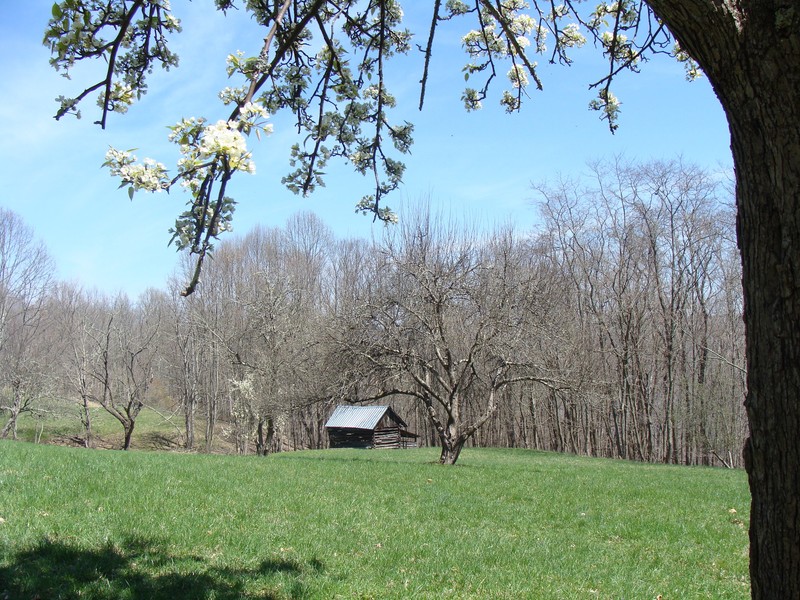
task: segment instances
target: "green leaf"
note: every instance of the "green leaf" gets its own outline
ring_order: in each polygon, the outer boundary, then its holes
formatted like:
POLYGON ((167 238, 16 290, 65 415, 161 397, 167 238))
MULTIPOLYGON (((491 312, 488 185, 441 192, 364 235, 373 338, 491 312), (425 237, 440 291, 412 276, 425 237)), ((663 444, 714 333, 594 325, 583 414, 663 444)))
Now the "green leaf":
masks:
POLYGON ((464 77, 465 81, 468 81, 470 76, 469 72, 465 72, 464 77))
POLYGON ((61 8, 58 3, 54 3, 51 10, 53 18, 57 19, 61 18, 63 14, 61 10, 61 8))
POLYGON ((134 188, 131 186, 130 188, 129 186, 128 193, 129 199, 132 200, 135 192, 134 188))

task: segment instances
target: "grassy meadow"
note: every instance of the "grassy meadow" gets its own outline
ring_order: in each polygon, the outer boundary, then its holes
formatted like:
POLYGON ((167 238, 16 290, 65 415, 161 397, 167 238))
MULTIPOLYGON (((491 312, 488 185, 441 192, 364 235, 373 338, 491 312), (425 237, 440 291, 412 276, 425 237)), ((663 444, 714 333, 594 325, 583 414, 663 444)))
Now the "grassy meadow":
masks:
POLYGON ((102 599, 358 599, 417 598, 648 599, 747 598, 747 508, 750 500, 744 471, 639 464, 519 450, 465 449, 456 467, 438 466, 436 449, 367 451, 333 450, 286 453, 265 458, 77 449, 17 442, 0 442, 0 598, 9 600, 75 598, 102 599))
MULTIPOLYGON (((79 418, 79 405, 75 403, 65 403, 61 402, 50 407, 46 417, 38 419, 26 413, 20 416, 17 429, 18 439, 23 441, 64 445, 82 445, 85 432, 79 418)), ((181 416, 172 414, 168 408, 158 410, 146 405, 137 418, 132 441, 132 448, 142 450, 167 450, 179 448, 182 443, 181 416)), ((106 449, 118 449, 122 447, 124 436, 123 428, 119 422, 99 405, 95 405, 90 410, 92 425, 93 446, 106 449)), ((220 445, 228 447, 224 440, 219 440, 220 445)))

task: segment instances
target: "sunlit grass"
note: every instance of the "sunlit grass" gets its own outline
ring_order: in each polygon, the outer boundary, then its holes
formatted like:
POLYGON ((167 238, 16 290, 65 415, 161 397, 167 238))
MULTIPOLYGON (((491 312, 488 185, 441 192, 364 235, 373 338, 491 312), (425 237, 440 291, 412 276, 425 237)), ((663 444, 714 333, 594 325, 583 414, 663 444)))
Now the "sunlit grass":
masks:
MULTIPOLYGON (((17 430, 18 439, 22 441, 49 443, 70 443, 74 445, 86 436, 79 415, 80 408, 77 402, 63 402, 52 407, 41 416, 33 417, 27 413, 22 415, 19 420, 17 430)), ((181 416, 167 411, 145 406, 138 416, 132 439, 132 448, 137 449, 166 449, 178 445, 183 436, 180 430, 181 416)), ((95 406, 90 409, 93 439, 96 446, 107 448, 121 448, 124 437, 122 425, 109 413, 100 406, 95 406)))
POLYGON ((265 458, 80 450, 6 442, 0 448, 0 597, 90 598, 570 598, 748 598, 746 510, 749 500, 744 472, 713 469, 658 466, 512 450, 466 450, 455 468, 435 465, 436 449, 397 451, 313 451, 281 454, 265 458))

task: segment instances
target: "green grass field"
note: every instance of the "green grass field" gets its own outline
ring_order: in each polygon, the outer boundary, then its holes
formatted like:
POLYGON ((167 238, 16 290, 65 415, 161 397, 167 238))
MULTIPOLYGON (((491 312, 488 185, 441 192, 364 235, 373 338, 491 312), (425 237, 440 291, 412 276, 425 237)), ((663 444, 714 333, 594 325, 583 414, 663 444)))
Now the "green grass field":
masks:
MULTIPOLYGON (((82 440, 85 434, 78 415, 79 408, 77 404, 60 403, 54 406, 46 418, 36 419, 27 414, 21 416, 18 423, 18 439, 29 442, 54 443, 61 445, 80 445, 77 440, 82 440)), ((156 450, 165 450, 174 449, 182 443, 181 426, 181 415, 170 414, 169 409, 157 410, 146 406, 138 416, 132 440, 133 449, 156 450)), ((122 426, 117 420, 101 407, 95 406, 90 410, 92 423, 93 444, 100 449, 121 448, 124 438, 122 426)))
POLYGON ((437 449, 371 451, 329 450, 280 454, 264 458, 76 449, 0 441, 0 598, 11 600, 73 598, 105 599, 464 598, 583 598, 646 599, 747 598, 747 508, 749 500, 745 472, 715 469, 659 466, 515 450, 465 449, 457 467, 436 466, 437 449))

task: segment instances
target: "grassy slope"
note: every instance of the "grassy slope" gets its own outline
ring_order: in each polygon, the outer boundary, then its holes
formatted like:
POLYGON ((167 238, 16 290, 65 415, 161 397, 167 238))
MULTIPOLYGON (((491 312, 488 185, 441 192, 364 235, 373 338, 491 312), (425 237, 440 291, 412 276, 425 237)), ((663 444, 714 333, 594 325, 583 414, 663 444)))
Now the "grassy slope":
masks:
POLYGON ((436 449, 397 451, 308 451, 261 458, 83 450, 7 442, 0 445, 0 598, 247 598, 656 598, 748 598, 746 512, 749 500, 744 472, 696 468, 657 466, 513 450, 466 450, 455 468, 435 466, 436 449))
MULTIPOLYGON (((78 404, 60 404, 43 420, 34 419, 28 414, 21 415, 18 424, 18 440, 32 442, 38 439, 41 443, 75 444, 77 439, 82 440, 85 434, 80 421, 78 404)), ((181 432, 181 415, 169 414, 169 410, 156 411, 146 405, 138 417, 132 439, 132 448, 151 450, 156 449, 167 450, 176 448, 182 443, 181 432)), ((92 422, 93 442, 94 446, 100 448, 121 448, 124 437, 123 428, 117 420, 101 407, 95 406, 90 410, 92 422)))

